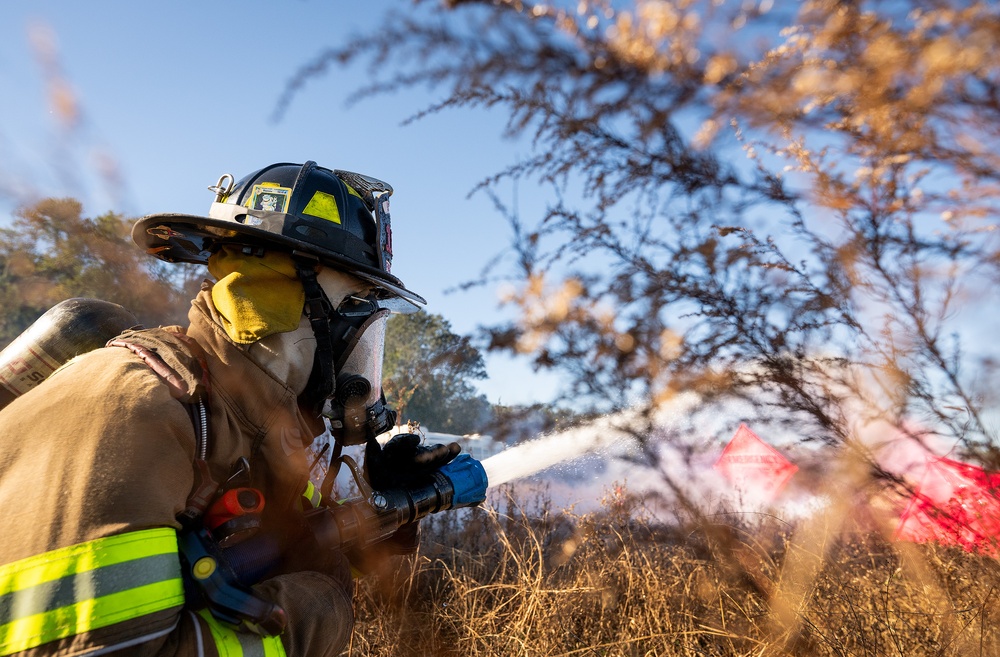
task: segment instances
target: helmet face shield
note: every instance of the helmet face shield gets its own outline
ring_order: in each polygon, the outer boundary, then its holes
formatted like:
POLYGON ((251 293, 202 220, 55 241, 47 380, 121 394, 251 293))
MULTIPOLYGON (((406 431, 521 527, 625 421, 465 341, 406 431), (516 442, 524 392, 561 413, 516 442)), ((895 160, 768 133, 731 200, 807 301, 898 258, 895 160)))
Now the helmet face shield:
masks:
POLYGON ((367 318, 359 329, 352 347, 349 351, 341 356, 342 362, 336 365, 337 396, 340 397, 339 390, 350 387, 347 382, 361 377, 368 381, 370 390, 367 396, 360 399, 366 407, 373 405, 381 396, 382 369, 384 361, 386 325, 390 313, 386 310, 379 310, 367 318))

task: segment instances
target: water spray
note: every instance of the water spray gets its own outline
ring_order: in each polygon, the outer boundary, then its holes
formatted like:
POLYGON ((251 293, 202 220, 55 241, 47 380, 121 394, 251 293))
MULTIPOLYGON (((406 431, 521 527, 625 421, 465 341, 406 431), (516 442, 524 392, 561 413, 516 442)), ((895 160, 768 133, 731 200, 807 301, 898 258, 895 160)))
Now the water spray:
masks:
POLYGON ((635 419, 620 413, 600 418, 588 424, 520 443, 484 460, 482 464, 487 475, 490 487, 495 487, 505 483, 530 476, 565 462, 569 462, 590 454, 599 454, 614 451, 633 451, 637 445, 634 434, 622 428, 640 426, 635 419))
POLYGON ((530 476, 560 463, 586 455, 632 444, 632 436, 614 426, 613 421, 621 421, 619 416, 572 430, 548 436, 517 445, 480 462, 467 454, 461 454, 433 474, 431 482, 424 486, 375 491, 366 482, 357 463, 349 456, 339 457, 351 472, 360 495, 337 504, 323 507, 308 514, 309 523, 320 545, 330 549, 347 550, 372 546, 390 537, 403 525, 417 521, 431 514, 452 509, 479 506, 485 499, 487 490, 514 480, 530 476))

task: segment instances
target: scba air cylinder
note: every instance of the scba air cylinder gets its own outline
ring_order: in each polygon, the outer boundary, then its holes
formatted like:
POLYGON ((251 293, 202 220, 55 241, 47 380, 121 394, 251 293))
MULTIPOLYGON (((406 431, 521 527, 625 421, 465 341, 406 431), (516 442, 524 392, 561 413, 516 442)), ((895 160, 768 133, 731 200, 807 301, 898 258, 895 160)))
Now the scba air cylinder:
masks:
POLYGON ((138 327, 138 322, 133 314, 120 305, 96 299, 74 298, 63 301, 52 307, 0 352, 0 410, 16 398, 37 386, 62 365, 76 356, 102 347, 110 340, 128 329, 138 327))

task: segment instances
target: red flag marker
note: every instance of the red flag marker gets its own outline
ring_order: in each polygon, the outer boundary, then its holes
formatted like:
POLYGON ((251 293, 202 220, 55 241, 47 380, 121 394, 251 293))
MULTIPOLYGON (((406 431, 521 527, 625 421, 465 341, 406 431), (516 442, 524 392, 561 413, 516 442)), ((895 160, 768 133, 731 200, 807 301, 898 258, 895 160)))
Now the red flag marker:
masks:
POLYGON ((934 541, 946 545, 960 546, 969 551, 997 555, 1000 536, 1000 474, 987 472, 981 467, 942 457, 930 457, 920 483, 915 489, 906 508, 901 515, 895 533, 895 539, 921 543, 934 541))
POLYGON ((782 491, 794 474, 798 471, 798 467, 789 461, 776 449, 762 440, 742 422, 738 429, 713 467, 726 477, 737 489, 756 498, 768 501, 775 499, 782 491))

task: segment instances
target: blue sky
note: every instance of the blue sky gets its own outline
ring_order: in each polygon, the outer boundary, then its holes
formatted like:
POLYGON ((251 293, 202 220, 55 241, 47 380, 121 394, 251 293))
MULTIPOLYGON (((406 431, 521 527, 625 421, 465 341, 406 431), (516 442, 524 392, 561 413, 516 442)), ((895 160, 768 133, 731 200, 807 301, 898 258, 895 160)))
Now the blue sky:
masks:
MULTIPOLYGON (((210 3, 183 0, 167 3, 108 1, 37 0, 30 3, 8 3, 4 9, 6 36, 0 43, 0 83, 5 90, 0 129, 0 204, 5 215, 16 201, 47 196, 72 196, 82 200, 88 217, 112 210, 135 216, 158 212, 206 213, 213 196, 206 188, 226 172, 240 176, 272 162, 315 160, 323 166, 359 171, 384 179, 393 186, 394 271, 409 288, 428 298, 428 311, 443 315, 460 334, 501 318, 494 288, 446 294, 447 290, 474 277, 509 238, 509 229, 484 195, 467 196, 478 181, 529 151, 527 145, 501 139, 504 116, 482 112, 450 112, 403 126, 401 122, 439 96, 434 92, 406 92, 347 106, 344 99, 363 82, 364 71, 336 69, 310 82, 298 95, 278 123, 271 116, 287 79, 324 49, 378 25, 390 7, 416 12, 411 3, 371 0, 365 2, 222 0, 210 3), (50 103, 52 78, 64 80, 79 109, 79 120, 68 128, 50 103), (56 68, 46 68, 39 54, 38 35, 51 35, 56 68), (118 178, 99 175, 101 162, 111 163, 118 178)), ((503 357, 488 357, 489 380, 477 385, 492 402, 528 403, 551 398, 556 380, 503 357)), ((518 206, 543 203, 542 197, 520 188, 518 206)))

